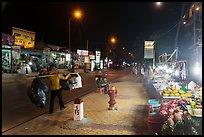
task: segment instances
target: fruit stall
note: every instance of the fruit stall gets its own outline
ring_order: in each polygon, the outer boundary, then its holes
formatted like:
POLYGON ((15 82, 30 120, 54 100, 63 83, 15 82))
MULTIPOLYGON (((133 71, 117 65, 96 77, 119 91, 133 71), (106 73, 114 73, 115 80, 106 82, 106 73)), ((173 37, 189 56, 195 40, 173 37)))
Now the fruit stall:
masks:
POLYGON ((167 135, 198 135, 202 134, 202 87, 193 81, 186 83, 183 81, 179 81, 174 79, 170 73, 158 72, 158 71, 154 74, 154 78, 152 79, 151 83, 155 89, 155 94, 159 94, 158 98, 152 99, 149 100, 149 110, 148 121, 149 125, 155 124, 154 125, 154 127, 157 126, 159 127, 160 131, 154 131, 158 133, 156 134, 167 135))

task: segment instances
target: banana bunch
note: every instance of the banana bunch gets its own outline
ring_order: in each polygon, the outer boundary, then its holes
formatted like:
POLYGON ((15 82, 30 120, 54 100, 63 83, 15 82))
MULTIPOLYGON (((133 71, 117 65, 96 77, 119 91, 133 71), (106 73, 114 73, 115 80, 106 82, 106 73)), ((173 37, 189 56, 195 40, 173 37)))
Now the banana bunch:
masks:
POLYGON ((177 96, 184 97, 190 97, 193 95, 189 92, 187 92, 187 93, 182 90, 177 90, 179 89, 173 88, 167 87, 167 88, 163 90, 163 96, 166 97, 170 97, 168 96, 173 97, 179 97, 177 96))

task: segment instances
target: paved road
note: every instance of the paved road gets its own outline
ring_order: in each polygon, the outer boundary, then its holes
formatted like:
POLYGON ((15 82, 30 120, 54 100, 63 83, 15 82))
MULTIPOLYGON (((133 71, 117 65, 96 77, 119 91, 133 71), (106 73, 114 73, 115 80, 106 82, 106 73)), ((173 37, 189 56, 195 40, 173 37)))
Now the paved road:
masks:
POLYGON ((66 104, 67 108, 61 112, 56 108, 53 114, 44 114, 27 122, 12 129, 8 131, 3 133, 3 135, 149 135, 154 134, 155 130, 152 131, 152 129, 147 122, 148 105, 147 104, 148 96, 141 82, 139 82, 137 78, 131 74, 127 74, 123 71, 119 72, 114 72, 109 74, 109 76, 123 76, 115 79, 115 83, 112 84, 117 88, 118 92, 116 99, 116 104, 117 110, 108 110, 108 102, 110 99, 107 94, 99 94, 94 91, 82 97, 83 101, 83 110, 84 118, 79 121, 73 120, 74 115, 73 108, 74 100, 66 104))
MULTIPOLYGON (((32 104, 27 95, 26 91, 27 87, 29 87, 30 86, 33 79, 32 77, 22 76, 16 74, 14 75, 7 75, 2 77, 2 132, 3 132, 32 119, 41 115, 45 113, 48 113, 49 107, 49 101, 47 104, 44 108, 38 108, 34 105, 32 104)), ((63 98, 65 103, 67 103, 73 100, 78 97, 85 95, 91 92, 96 90, 95 83, 95 73, 84 73, 86 74, 81 74, 83 83, 83 88, 81 89, 75 89, 71 91, 63 91, 63 98)), ((108 80, 112 82, 117 81, 117 78, 121 77, 125 75, 131 71, 128 70, 122 70, 118 71, 111 71, 107 72, 107 76, 108 80), (123 71, 123 73, 119 72, 123 71)), ((56 98, 55 103, 55 107, 58 107, 58 101, 56 98)), ((47 82, 45 78, 44 80, 46 82, 47 82)))

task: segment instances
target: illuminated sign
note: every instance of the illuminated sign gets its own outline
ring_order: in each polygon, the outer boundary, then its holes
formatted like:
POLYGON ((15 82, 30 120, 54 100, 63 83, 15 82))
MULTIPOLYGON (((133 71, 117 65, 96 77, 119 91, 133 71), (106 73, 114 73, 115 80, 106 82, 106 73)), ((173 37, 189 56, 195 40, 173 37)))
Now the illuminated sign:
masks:
POLYGON ((154 42, 155 41, 145 41, 144 48, 144 58, 151 58, 149 59, 154 58, 154 44, 153 46, 154 42))
POLYGON ((88 50, 81 50, 77 49, 77 54, 81 56, 88 56, 88 50))
POLYGON ((96 63, 100 63, 100 58, 101 52, 100 51, 96 51, 96 63))
POLYGON ((71 61, 71 54, 66 54, 66 61, 71 61))
POLYGON ((89 57, 92 61, 93 60, 95 59, 95 55, 89 55, 89 57))
POLYGON ((12 27, 12 34, 14 37, 14 45, 19 46, 26 48, 34 48, 35 40, 35 32, 30 31, 14 27, 12 27))
POLYGON ((90 59, 89 56, 85 56, 84 63, 90 63, 90 59))

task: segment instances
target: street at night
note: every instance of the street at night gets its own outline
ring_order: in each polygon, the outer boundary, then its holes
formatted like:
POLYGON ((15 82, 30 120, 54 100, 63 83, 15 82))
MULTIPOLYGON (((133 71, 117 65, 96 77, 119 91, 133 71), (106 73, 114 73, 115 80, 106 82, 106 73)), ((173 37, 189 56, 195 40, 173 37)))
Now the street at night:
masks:
MULTIPOLYGON (((3 98, 2 103, 3 101, 2 109, 3 119, 2 124, 3 122, 2 132, 13 128, 32 119, 45 113, 48 113, 48 109, 49 105, 46 105, 45 108, 38 108, 34 105, 32 103, 29 99, 27 95, 26 90, 30 85, 31 87, 31 83, 34 78, 34 77, 23 76, 19 76, 19 74, 3 74, 3 87, 2 94, 3 98)), ((78 97, 80 97, 96 90, 95 84, 90 84, 91 81, 91 83, 95 83, 95 73, 92 73, 88 74, 82 74, 83 88, 81 89, 76 89, 69 91, 67 90, 63 91, 63 94, 64 102, 68 102, 72 101, 78 97)), ((127 74, 130 71, 126 71, 121 74, 120 73, 121 71, 117 72, 117 70, 114 74, 112 71, 108 73, 108 78, 112 81, 116 80, 117 78, 127 74)), ((58 104, 56 101, 55 105, 57 106, 58 104)))
POLYGON ((2 135, 202 135, 202 2, 76 2, 36 2, 2 2, 2 135))

